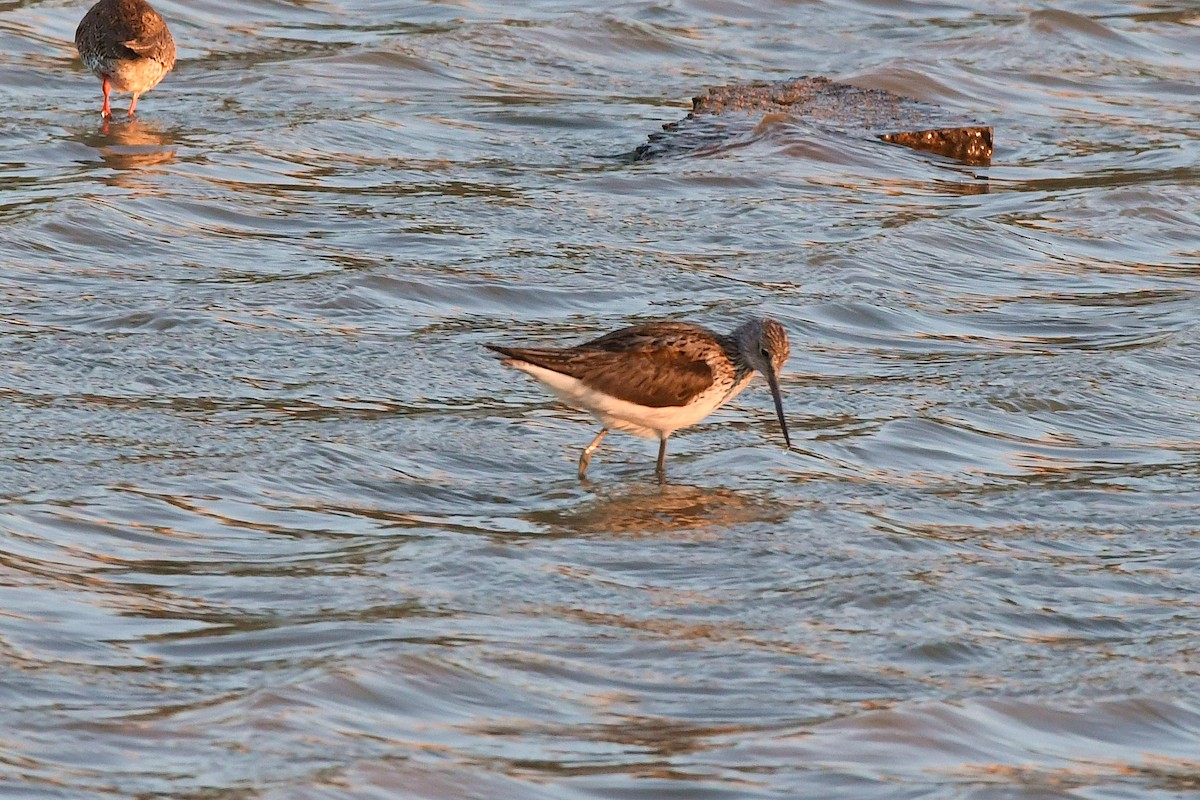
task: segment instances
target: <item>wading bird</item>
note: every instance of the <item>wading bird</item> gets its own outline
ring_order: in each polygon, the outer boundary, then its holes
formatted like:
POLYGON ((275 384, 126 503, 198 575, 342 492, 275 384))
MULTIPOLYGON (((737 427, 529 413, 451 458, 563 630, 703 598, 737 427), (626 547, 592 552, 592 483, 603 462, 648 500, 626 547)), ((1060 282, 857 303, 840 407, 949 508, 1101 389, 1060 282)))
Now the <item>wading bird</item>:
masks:
POLYGON ((156 86, 174 66, 176 57, 175 43, 162 17, 144 0, 100 0, 84 16, 76 31, 75 42, 82 61, 102 82, 103 99, 102 114, 105 119, 111 118, 110 91, 132 92, 128 115, 134 115, 139 96, 156 86))
POLYGON ((756 371, 764 374, 770 388, 786 445, 791 448, 777 378, 791 352, 784 326, 769 317, 747 321, 725 336, 694 324, 675 322, 651 322, 622 329, 581 344, 564 348, 523 348, 486 344, 488 348, 502 355, 504 364, 528 373, 547 386, 563 403, 592 413, 604 427, 579 458, 579 477, 584 478, 591 457, 611 428, 660 441, 656 471, 664 472, 667 438, 676 430, 697 423, 746 388, 756 371))

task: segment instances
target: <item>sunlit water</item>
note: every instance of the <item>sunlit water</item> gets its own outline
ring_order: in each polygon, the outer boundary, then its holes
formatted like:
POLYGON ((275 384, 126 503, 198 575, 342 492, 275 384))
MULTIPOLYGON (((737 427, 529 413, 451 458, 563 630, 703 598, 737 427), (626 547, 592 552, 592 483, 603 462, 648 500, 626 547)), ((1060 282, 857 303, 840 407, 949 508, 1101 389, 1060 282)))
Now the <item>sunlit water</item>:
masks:
POLYGON ((1200 508, 1200 10, 1189 0, 946 3, 875 0, 578 3, 158 2, 181 48, 178 68, 139 104, 140 119, 99 125, 99 85, 77 62, 70 39, 86 3, 0 2, 0 353, 0 796, 27 798, 973 798, 1176 798, 1200 796, 1200 573, 1196 566, 1200 508), (762 385, 672 441, 666 485, 653 480, 654 443, 612 435, 580 485, 573 464, 597 426, 491 358, 482 342, 572 342, 638 320, 671 316, 725 329, 761 313, 783 321, 794 344, 784 388, 795 451, 786 452, 762 385), (619 157, 683 111, 703 85, 816 73, 915 96, 996 125, 995 165, 985 170, 779 120, 711 155, 633 164, 619 157))

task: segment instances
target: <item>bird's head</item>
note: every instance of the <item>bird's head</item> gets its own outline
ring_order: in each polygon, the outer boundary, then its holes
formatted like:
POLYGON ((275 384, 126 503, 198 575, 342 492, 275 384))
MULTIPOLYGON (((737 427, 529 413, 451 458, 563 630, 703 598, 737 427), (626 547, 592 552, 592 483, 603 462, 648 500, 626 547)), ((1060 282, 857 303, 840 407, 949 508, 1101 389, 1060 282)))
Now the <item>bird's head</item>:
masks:
POLYGON ((739 352, 747 364, 765 376, 770 388, 786 444, 790 448, 790 439, 783 411, 778 378, 790 356, 790 345, 785 328, 776 320, 766 317, 752 320, 740 326, 733 333, 739 352))

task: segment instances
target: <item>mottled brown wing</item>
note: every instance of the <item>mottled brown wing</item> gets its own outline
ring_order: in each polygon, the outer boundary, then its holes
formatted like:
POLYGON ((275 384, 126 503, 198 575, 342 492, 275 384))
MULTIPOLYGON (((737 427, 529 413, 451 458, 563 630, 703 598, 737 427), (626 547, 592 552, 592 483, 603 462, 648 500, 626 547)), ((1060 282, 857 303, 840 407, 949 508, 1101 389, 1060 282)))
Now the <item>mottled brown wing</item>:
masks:
POLYGON ((174 62, 175 54, 174 42, 164 20, 156 12, 147 8, 139 14, 128 19, 124 30, 114 32, 119 40, 119 44, 139 56, 165 62, 174 62))
POLYGON ((578 374, 573 375, 588 387, 625 401, 651 407, 683 406, 711 386, 713 379, 712 371, 706 361, 690 357, 677 350, 661 348, 647 348, 619 353, 594 350, 581 359, 578 374))
POLYGON ((682 406, 711 386, 713 379, 711 368, 703 358, 652 341, 636 343, 629 341, 624 349, 601 349, 593 346, 595 342, 568 349, 526 349, 487 345, 493 350, 513 359, 525 362, 575 378, 590 388, 628 402, 650 407, 682 406))
POLYGON ((175 45, 168 28, 161 16, 145 3, 134 0, 108 0, 96 4, 85 15, 76 32, 76 43, 80 53, 104 59, 122 59, 151 58, 173 67, 175 59, 175 45))

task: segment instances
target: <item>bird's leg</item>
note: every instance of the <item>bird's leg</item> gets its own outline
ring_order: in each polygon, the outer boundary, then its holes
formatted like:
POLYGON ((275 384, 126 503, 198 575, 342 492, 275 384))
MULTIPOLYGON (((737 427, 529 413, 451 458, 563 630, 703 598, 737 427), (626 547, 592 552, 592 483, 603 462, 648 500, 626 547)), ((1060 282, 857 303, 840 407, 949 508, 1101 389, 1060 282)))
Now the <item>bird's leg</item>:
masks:
POLYGON ((665 462, 667 439, 668 437, 665 435, 660 438, 660 444, 657 461, 656 471, 660 476, 665 473, 665 462))
POLYGON ((135 110, 139 96, 138 93, 134 93, 132 97, 131 103, 129 107, 127 116, 131 118, 135 115, 135 110))
POLYGON ((102 110, 102 117, 106 119, 111 117, 110 95, 111 89, 111 85, 107 75, 102 75, 102 82, 103 101, 102 110))
POLYGON ((586 473, 592 454, 599 446, 602 440, 608 432, 608 428, 604 428, 599 433, 583 451, 579 460, 579 468, 578 475, 581 480, 585 478, 586 473))

